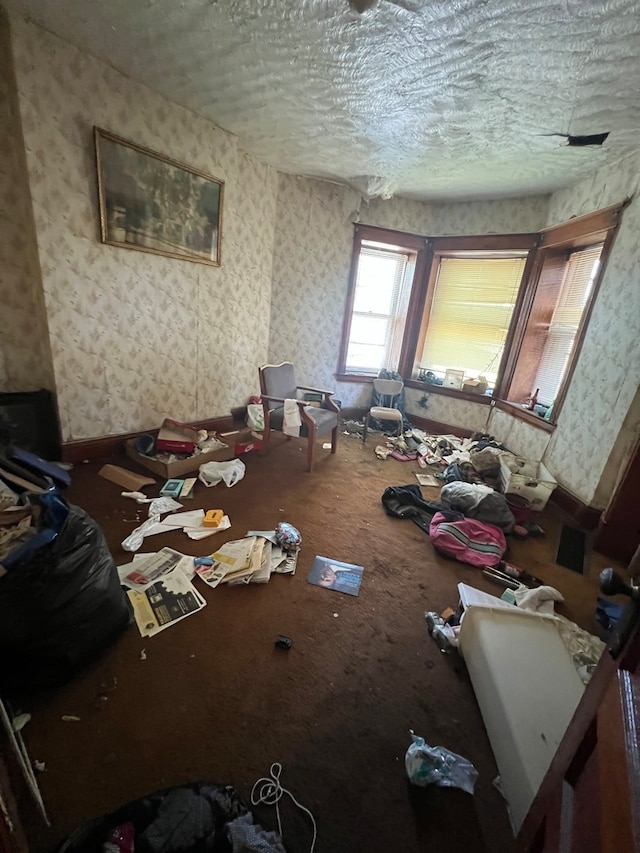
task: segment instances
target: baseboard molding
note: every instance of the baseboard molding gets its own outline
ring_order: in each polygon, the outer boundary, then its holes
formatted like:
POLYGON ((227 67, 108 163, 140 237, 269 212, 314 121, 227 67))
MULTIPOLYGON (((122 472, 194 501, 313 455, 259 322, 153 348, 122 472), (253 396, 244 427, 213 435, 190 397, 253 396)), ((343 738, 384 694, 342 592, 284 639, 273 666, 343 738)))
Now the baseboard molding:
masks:
MULTIPOLYGON (((157 435, 159 429, 105 436, 63 443, 62 448, 62 461, 74 464, 83 462, 108 458, 121 450, 125 442, 142 434, 147 434, 157 435)), ((205 429, 211 432, 229 432, 245 421, 235 417, 236 413, 246 413, 246 407, 241 409, 235 409, 227 416, 210 419, 189 424, 199 429, 205 429)))
POLYGON ((560 485, 558 485, 551 494, 550 498, 551 502, 568 514, 575 523, 581 528, 588 531, 595 530, 599 523, 602 511, 583 502, 560 485))

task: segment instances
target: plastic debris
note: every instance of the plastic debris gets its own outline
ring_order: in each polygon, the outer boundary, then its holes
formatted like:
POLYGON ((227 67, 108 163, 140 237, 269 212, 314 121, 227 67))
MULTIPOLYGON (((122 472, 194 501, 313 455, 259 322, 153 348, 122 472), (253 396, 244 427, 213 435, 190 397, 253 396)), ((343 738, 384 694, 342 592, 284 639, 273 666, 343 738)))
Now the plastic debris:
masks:
POLYGON ((73 715, 62 715, 61 719, 64 721, 80 721, 80 717, 73 715))
POLYGON ((452 752, 441 746, 431 747, 425 743, 424 739, 410 731, 412 742, 405 755, 405 766, 408 777, 411 783, 421 787, 425 787, 430 784, 446 787, 457 787, 473 795, 475 783, 478 773, 474 766, 466 759, 452 752))
POLYGON ((140 660, 145 660, 147 659, 146 650, 144 649, 142 649, 140 653, 140 660))
POLYGON ((25 713, 16 715, 11 721, 11 725, 13 732, 17 732, 21 731, 24 727, 31 719, 31 715, 28 713, 25 713))
POLYGON ((39 772, 43 772, 46 770, 46 766, 45 762, 42 762, 38 760, 34 760, 33 764, 35 769, 39 772))

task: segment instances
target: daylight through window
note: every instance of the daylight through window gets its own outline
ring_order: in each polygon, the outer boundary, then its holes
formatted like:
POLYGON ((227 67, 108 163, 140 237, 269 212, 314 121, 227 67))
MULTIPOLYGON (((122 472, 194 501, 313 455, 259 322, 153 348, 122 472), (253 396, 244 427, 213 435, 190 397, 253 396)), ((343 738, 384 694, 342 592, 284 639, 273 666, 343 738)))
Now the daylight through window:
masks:
POLYGON ((349 288, 337 376, 346 379, 371 379, 384 370, 399 373, 407 387, 426 388, 431 392, 490 398, 514 412, 536 403, 532 413, 555 423, 577 360, 604 266, 609 254, 622 205, 616 205, 532 234, 487 235, 476 237, 428 237, 360 224, 356 224, 349 288))

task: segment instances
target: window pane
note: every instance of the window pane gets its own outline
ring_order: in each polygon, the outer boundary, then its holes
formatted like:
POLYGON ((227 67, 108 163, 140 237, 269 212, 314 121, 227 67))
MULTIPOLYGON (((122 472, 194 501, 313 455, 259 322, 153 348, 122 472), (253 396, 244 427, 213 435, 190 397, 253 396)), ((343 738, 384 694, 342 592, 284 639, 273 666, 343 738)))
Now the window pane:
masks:
POLYGON ((360 255, 354 302, 354 311, 362 312, 369 311, 375 313, 388 315, 393 312, 393 300, 406 263, 406 256, 386 255, 382 252, 360 255))
POLYGON ((349 373, 366 373, 375 375, 383 368, 396 370, 403 338, 406 319, 406 313, 415 267, 415 252, 408 250, 386 249, 362 244, 360 251, 357 270, 353 312, 351 317, 345 369, 349 373))
POLYGON ((539 389, 538 401, 541 405, 550 406, 554 401, 565 377, 584 311, 593 287, 599 264, 599 259, 602 249, 602 244, 573 252, 569 258, 555 309, 548 330, 544 347, 532 390, 539 389))
POLYGON ((484 259, 441 258, 433 302, 426 324, 424 346, 416 363, 423 369, 442 374, 448 368, 464 371, 468 379, 484 374, 490 383, 495 382, 526 259, 518 258, 484 259))

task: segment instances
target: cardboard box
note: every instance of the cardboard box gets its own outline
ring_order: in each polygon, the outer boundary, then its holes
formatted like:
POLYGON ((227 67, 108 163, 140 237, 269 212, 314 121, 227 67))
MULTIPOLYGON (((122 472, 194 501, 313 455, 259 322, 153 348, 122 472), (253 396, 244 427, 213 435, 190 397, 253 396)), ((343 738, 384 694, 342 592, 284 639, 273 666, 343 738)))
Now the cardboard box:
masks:
POLYGON ((537 511, 543 510, 557 485, 557 481, 544 465, 539 461, 526 459, 504 451, 500 456, 500 475, 502 490, 505 494, 513 494, 521 496, 529 501, 531 509, 537 511))
MULTIPOLYGON (((201 453, 193 456, 167 463, 151 457, 144 456, 137 451, 135 445, 135 439, 128 439, 125 444, 125 449, 128 456, 140 465, 152 471, 167 480, 181 477, 182 475, 197 471, 202 464, 212 461, 225 461, 235 458, 235 446, 229 441, 226 447, 220 448, 207 453, 201 453)), ((226 441, 223 437, 221 440, 226 441)))
POLYGON ((221 433, 219 437, 233 448, 236 457, 252 451, 260 450, 263 446, 263 436, 262 434, 248 428, 244 428, 239 430, 227 433, 221 433))
POLYGON ((156 439, 156 448, 161 451, 167 452, 184 453, 192 454, 198 442, 198 431, 194 427, 166 418, 163 422, 156 439))

